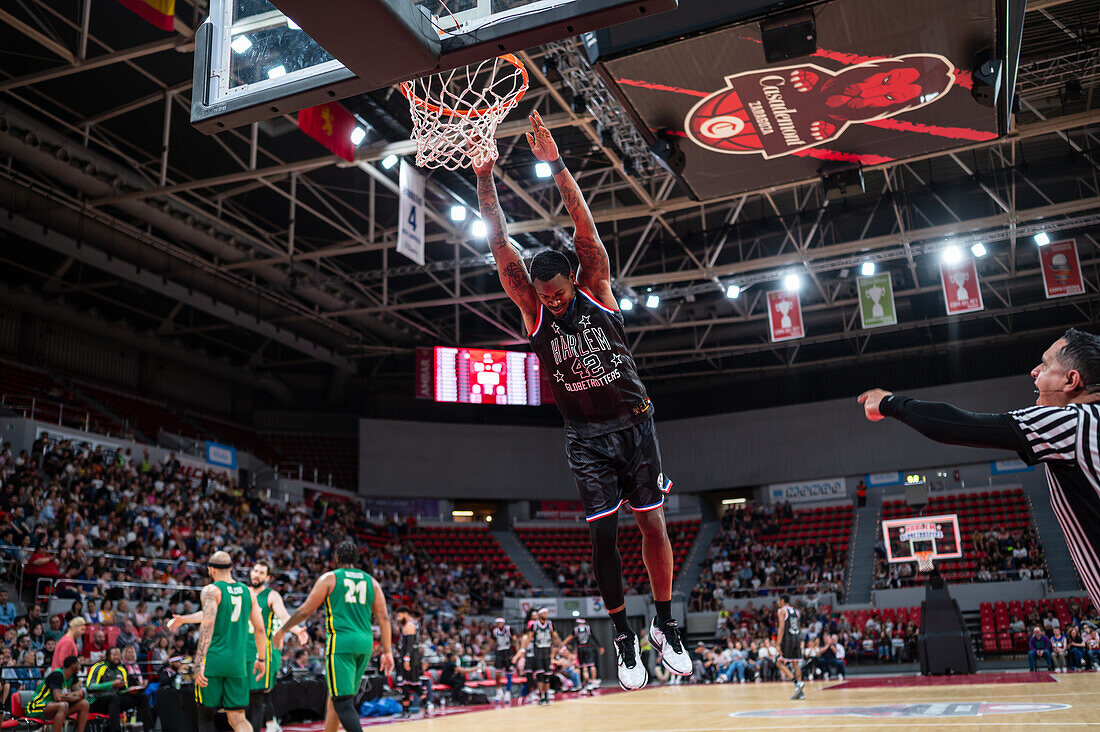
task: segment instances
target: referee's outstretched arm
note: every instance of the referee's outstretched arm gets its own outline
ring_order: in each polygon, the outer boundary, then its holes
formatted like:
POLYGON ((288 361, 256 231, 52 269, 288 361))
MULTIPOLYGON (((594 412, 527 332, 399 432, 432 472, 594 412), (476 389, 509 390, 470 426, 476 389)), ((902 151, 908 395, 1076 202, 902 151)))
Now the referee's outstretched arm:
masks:
POLYGON ((867 418, 874 422, 889 416, 895 418, 929 438, 942 443, 974 447, 1001 449, 1022 453, 1026 451, 1026 441, 1013 420, 1006 414, 969 412, 949 404, 937 402, 927 402, 893 394, 881 389, 873 389, 862 394, 858 399, 864 406, 867 418))

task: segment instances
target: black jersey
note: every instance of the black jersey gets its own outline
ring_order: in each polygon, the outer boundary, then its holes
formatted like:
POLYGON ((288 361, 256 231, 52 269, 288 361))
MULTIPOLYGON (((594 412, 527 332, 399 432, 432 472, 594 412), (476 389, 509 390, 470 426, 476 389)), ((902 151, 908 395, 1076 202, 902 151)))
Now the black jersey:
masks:
POLYGON ((586 623, 582 624, 575 624, 573 630, 573 634, 576 640, 578 647, 589 647, 592 643, 592 631, 590 626, 586 623))
POLYGON ((511 650, 512 644, 512 636, 510 628, 506 626, 503 628, 498 628, 494 626, 492 629, 492 635, 496 643, 496 651, 503 651, 511 650))
POLYGON ((554 630, 552 624, 548 621, 544 622, 536 621, 532 625, 533 641, 532 645, 537 649, 549 649, 552 645, 552 637, 554 630))
POLYGON ((577 286, 573 302, 560 321, 540 305, 535 327, 529 339, 545 373, 556 403, 566 422, 567 435, 573 437, 587 438, 618 431, 652 418, 653 409, 645 388, 638 375, 635 363, 627 347, 623 317, 619 311, 606 308, 589 293, 577 286))
POLYGON ((800 614, 798 610, 791 606, 786 606, 786 617, 784 621, 783 637, 801 640, 800 614))

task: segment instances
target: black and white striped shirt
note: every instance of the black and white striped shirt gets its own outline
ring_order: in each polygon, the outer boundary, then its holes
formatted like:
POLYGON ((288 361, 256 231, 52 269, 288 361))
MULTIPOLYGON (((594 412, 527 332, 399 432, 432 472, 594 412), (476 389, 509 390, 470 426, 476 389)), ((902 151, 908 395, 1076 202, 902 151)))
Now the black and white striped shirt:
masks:
POLYGON ((1033 407, 1012 412, 1008 415, 1019 429, 1025 447, 1019 450, 1020 457, 1029 464, 1044 463, 1053 509, 1064 533, 1071 556, 1094 607, 1100 606, 1100 404, 1074 404, 1063 407, 1033 407))

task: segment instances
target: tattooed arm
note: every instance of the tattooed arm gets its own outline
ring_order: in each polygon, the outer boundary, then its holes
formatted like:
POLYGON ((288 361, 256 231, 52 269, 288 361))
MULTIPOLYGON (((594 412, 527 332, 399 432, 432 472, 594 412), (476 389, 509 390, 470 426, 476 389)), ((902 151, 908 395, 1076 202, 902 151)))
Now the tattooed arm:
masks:
POLYGON ((533 130, 526 135, 534 154, 539 160, 549 163, 554 173, 554 179, 562 196, 564 203, 574 223, 574 249, 580 264, 576 280, 580 286, 591 291, 602 304, 611 309, 618 309, 611 287, 609 257, 601 241, 589 208, 575 180, 561 161, 557 147, 549 130, 544 125, 538 112, 533 112, 529 119, 533 130))
POLYGON ((528 333, 534 330, 540 306, 528 273, 519 254, 508 240, 505 219, 499 203, 492 171, 495 160, 475 167, 480 213, 486 228, 487 238, 497 266, 499 279, 505 291, 520 310, 528 333))
POLYGON ((200 627, 198 644, 192 665, 195 684, 201 688, 206 686, 208 682, 204 673, 205 661, 212 637, 218 608, 221 597, 221 592, 213 583, 203 587, 200 597, 202 609, 202 618, 200 627))

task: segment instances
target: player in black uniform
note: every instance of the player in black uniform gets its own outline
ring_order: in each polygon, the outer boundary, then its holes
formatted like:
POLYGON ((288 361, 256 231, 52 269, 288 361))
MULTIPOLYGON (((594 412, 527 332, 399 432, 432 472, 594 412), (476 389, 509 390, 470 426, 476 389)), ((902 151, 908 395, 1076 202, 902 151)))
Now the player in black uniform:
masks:
POLYGON ((776 663, 782 675, 793 680, 795 687, 795 693, 791 698, 795 700, 806 698, 803 690, 804 684, 802 677, 802 646, 800 622, 800 613, 798 609, 790 605, 789 596, 785 594, 780 596, 777 605, 778 644, 780 653, 776 663))
POLYGON ((584 618, 577 618, 571 634, 563 641, 563 645, 569 646, 571 640, 576 642, 577 663, 582 684, 581 689, 582 693, 599 687, 599 683, 596 664, 599 655, 604 654, 604 648, 595 641, 591 627, 584 618))
POLYGON ((630 505, 643 537, 642 552, 654 595, 656 614, 648 633, 665 666, 673 673, 690 676, 693 664, 682 643, 681 632, 671 614, 673 556, 661 508, 672 481, 664 477, 653 419, 653 408, 627 345, 623 320, 612 291, 609 259, 579 187, 562 162, 552 136, 536 111, 530 118, 533 131, 526 136, 537 159, 548 163, 575 228, 573 244, 581 268, 574 272, 566 255, 553 251, 540 252, 531 262, 530 273, 508 238, 493 179, 493 159, 475 168, 481 214, 504 290, 520 309, 532 346, 546 374, 556 403, 565 418, 566 453, 591 529, 594 575, 616 631, 615 643, 620 684, 628 690, 644 687, 648 680, 636 634, 627 623, 621 561, 617 545, 617 513, 622 504, 630 505))
POLYGON ((549 619, 549 609, 541 608, 535 621, 529 625, 528 631, 523 638, 523 649, 533 648, 532 663, 527 670, 528 675, 534 674, 538 690, 538 705, 549 704, 550 679, 552 672, 552 658, 554 648, 560 644, 560 639, 549 619))
POLYGON ((399 679, 397 683, 402 694, 403 719, 410 716, 410 707, 414 699, 420 700, 422 665, 419 644, 419 627, 410 608, 403 606, 396 610, 395 617, 401 633, 398 650, 398 657, 395 665, 399 679))
POLYGON ((512 682, 512 677, 515 666, 513 662, 513 634, 503 617, 497 617, 490 632, 494 645, 494 658, 493 667, 495 671, 494 676, 498 686, 497 700, 507 703, 511 702, 512 682), (506 688, 501 686, 501 678, 506 678, 506 688))

